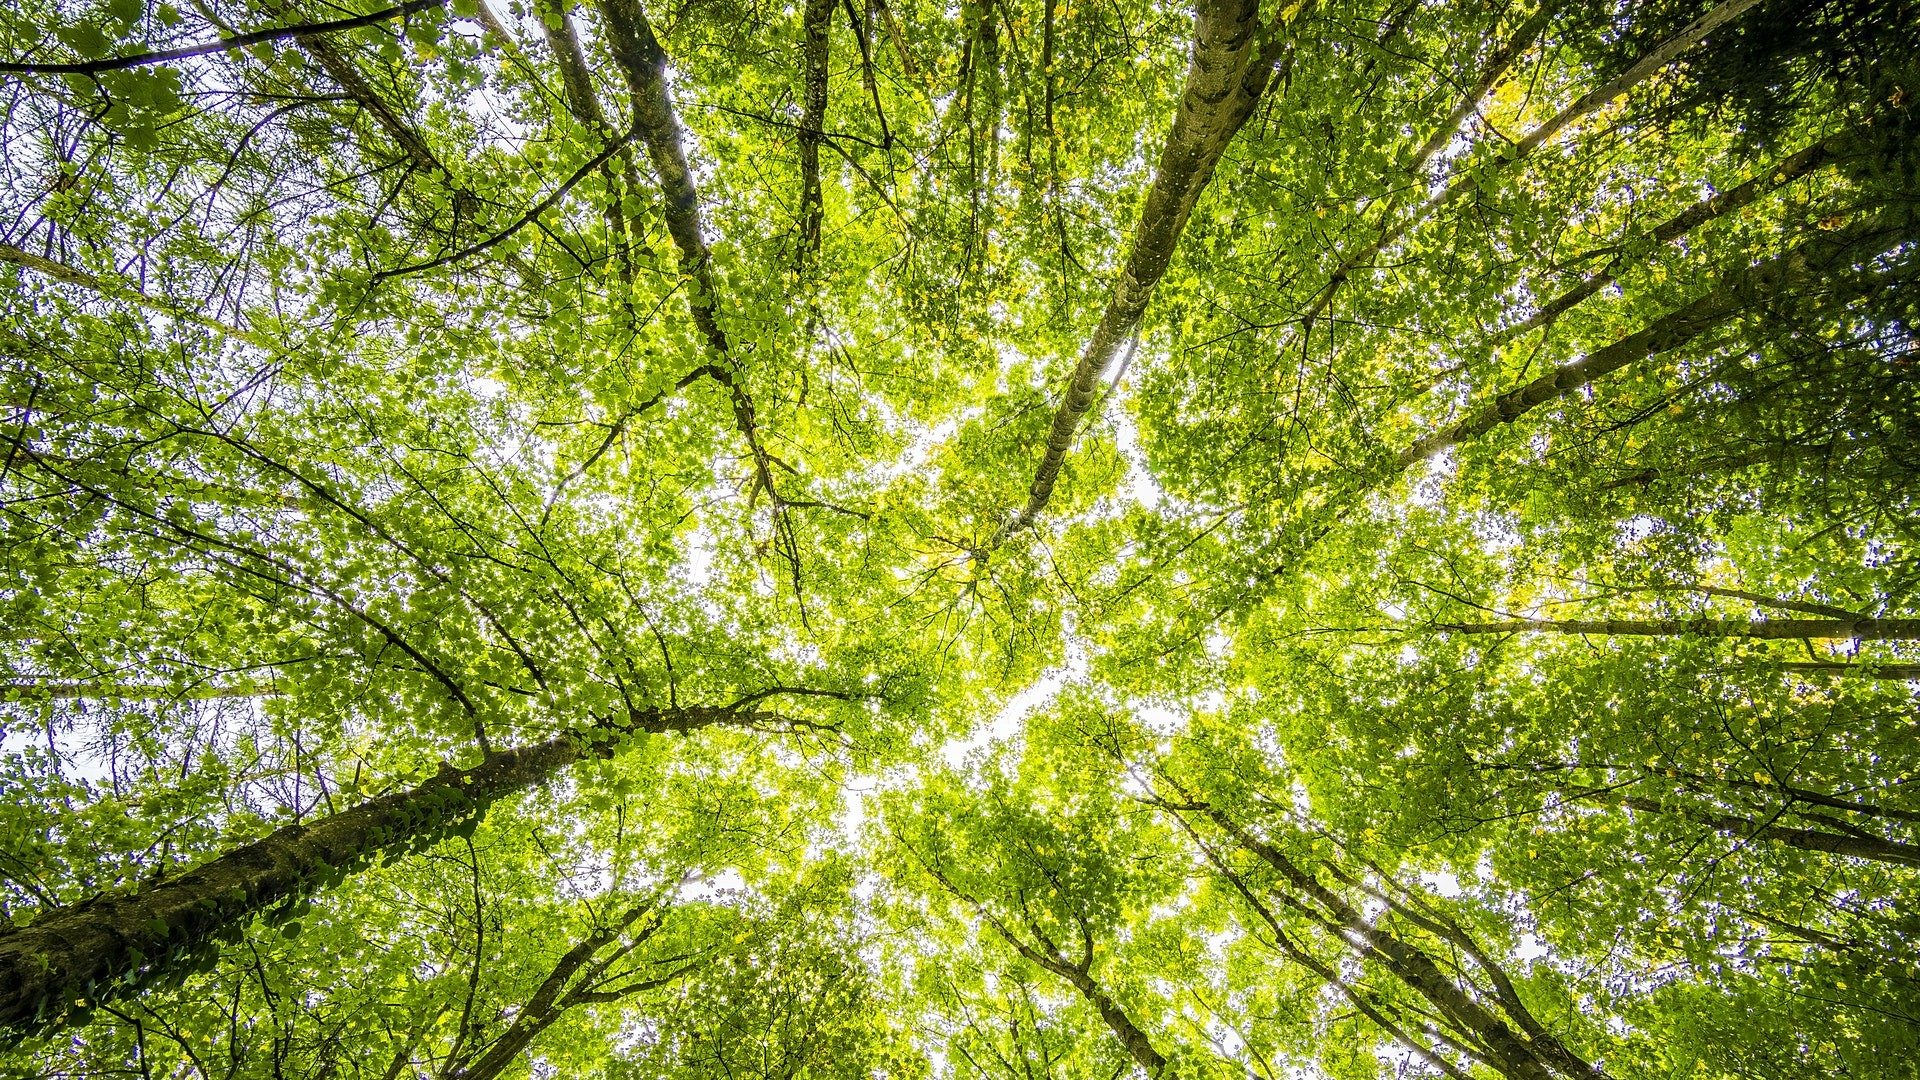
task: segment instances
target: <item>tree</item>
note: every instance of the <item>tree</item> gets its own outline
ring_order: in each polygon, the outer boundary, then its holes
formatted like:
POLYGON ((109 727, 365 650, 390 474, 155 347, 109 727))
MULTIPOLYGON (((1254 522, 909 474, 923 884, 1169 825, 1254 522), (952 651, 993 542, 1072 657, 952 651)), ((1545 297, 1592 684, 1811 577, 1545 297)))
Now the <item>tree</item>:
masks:
POLYGON ((1660 0, 1644 4, 975 0, 963 4, 428 0, 391 4, 35 0, 0 11, 0 296, 0 1075, 270 1077, 1354 1077, 1905 1076, 1920 1052, 1917 590, 1920 14, 1908 0, 1660 0))

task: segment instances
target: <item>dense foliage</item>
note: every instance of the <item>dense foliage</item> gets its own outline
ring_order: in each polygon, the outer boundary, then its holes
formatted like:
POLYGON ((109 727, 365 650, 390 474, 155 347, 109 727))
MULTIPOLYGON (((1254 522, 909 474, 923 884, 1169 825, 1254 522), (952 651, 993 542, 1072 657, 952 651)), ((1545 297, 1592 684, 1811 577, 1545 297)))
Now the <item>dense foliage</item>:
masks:
POLYGON ((1920 1076, 1920 14, 1911 0, 1655 0, 1635 2, 921 0, 410 0, 15 0, 0 17, 0 1030, 0 1074, 55 1077, 676 1078, 1872 1078, 1920 1076))

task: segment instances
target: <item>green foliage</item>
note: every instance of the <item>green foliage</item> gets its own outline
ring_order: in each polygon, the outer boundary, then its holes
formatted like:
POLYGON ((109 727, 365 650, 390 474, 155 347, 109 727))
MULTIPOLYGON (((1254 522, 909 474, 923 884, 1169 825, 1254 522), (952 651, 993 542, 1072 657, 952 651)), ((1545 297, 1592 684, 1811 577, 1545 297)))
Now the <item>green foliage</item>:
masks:
POLYGON ((0 1007, 17 1017, 0 1076, 814 1078, 1910 1077, 1919 1058, 1920 348, 1920 23, 1905 0, 1764 0, 1650 69, 1635 65, 1716 4, 1269 3, 1257 15, 1271 83, 1220 159, 1131 340, 1101 383, 1035 528, 1011 532, 1070 373, 1127 263, 1193 62, 1191 11, 1129 0, 828 4, 825 57, 807 56, 806 6, 727 0, 637 6, 659 40, 693 197, 663 191, 674 157, 600 4, 458 0, 442 6, 27 0, 0 19, 0 1007), (148 901, 215 865, 270 875, 319 824, 372 804, 381 822, 266 891, 224 876, 175 908, 148 901), (484 796, 457 780, 544 746, 567 764, 484 796), (85 971, 35 926, 108 913, 85 971), (807 116, 807 71, 824 69, 825 113, 807 116))

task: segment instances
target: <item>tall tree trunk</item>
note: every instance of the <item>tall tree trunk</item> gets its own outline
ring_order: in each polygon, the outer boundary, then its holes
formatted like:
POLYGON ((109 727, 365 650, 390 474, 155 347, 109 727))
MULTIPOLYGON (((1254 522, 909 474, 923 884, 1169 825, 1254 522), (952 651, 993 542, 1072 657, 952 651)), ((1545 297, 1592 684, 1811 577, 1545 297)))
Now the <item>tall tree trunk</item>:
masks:
MULTIPOLYGON (((562 0, 541 0, 537 12, 542 32, 562 76, 563 91, 568 110, 583 123, 590 125, 605 142, 615 138, 615 131, 595 91, 588 63, 574 28, 571 14, 562 0)), ((616 161, 605 163, 602 171, 611 196, 603 211, 610 233, 610 242, 617 250, 624 275, 631 285, 633 270, 631 250, 642 242, 637 228, 627 219, 622 203, 624 194, 640 189, 631 151, 623 144, 616 161)))
MULTIPOLYGON (((1760 0, 1724 0, 1721 4, 1656 47, 1626 72, 1587 93, 1511 145, 1497 164, 1509 168, 1547 144, 1569 125, 1622 96, 1700 42, 1705 36, 1752 8, 1760 0)), ((1479 187, 1480 178, 1471 171, 1457 177, 1441 191, 1416 207, 1410 215, 1383 231, 1376 240, 1341 261, 1301 318, 1308 326, 1331 302, 1332 296, 1352 272, 1372 263, 1380 254, 1435 213, 1479 187)))
POLYGON ((1619 800, 1621 805, 1640 812, 1677 816, 1699 823, 1727 835, 1745 839, 1770 841, 1805 850, 1909 867, 1920 867, 1920 846, 1866 835, 1854 835, 1782 826, 1704 808, 1635 797, 1624 797, 1619 800))
MULTIPOLYGON (((394 140, 415 170, 441 177, 453 194, 456 213, 450 232, 452 243, 460 243, 459 226, 477 227, 477 222, 460 222, 458 209, 463 206, 476 210, 487 203, 478 194, 461 183, 421 136, 377 90, 351 58, 340 50, 331 38, 318 34, 303 34, 295 37, 296 42, 337 85, 394 140)), ((527 288, 534 289, 542 281, 537 271, 518 253, 508 252, 500 256, 515 272, 527 288)))
POLYGON ((1607 636, 1701 636, 1763 639, 1920 640, 1920 619, 1903 618, 1807 619, 1753 619, 1703 618, 1655 620, 1564 620, 1524 619, 1477 623, 1437 624, 1434 629, 1453 633, 1486 635, 1537 632, 1607 636))
POLYGON ((1261 50, 1254 47, 1259 28, 1257 0, 1198 0, 1195 16, 1195 39, 1182 96, 1135 231, 1130 256, 1112 290, 1109 301, 1078 362, 1052 422, 1043 455, 1023 508, 996 532, 988 548, 1032 524, 1049 501, 1076 430, 1091 405, 1099 383, 1136 327, 1174 254, 1181 233, 1228 144, 1250 116, 1278 60, 1282 31, 1261 50))
POLYGON ((0 261, 26 268, 61 282, 91 290, 105 297, 122 300, 172 318, 191 322, 202 327, 249 343, 271 351, 280 347, 270 337, 229 324, 193 309, 153 297, 131 283, 107 279, 54 260, 39 256, 8 244, 0 243, 0 261))
POLYGON ((829 48, 829 29, 834 0, 806 0, 802 22, 803 108, 798 139, 800 152, 802 185, 799 219, 801 262, 820 251, 823 217, 823 201, 819 167, 819 153, 828 98, 829 48))
POLYGON ((650 902, 632 906, 610 925, 598 927, 568 950, 503 1032, 495 1040, 446 1072, 450 1080, 492 1080, 508 1070, 541 1033, 571 1010, 585 1004, 609 1004, 674 982, 700 962, 690 961, 657 978, 632 980, 611 989, 603 984, 609 968, 654 934, 662 923, 650 902), (649 913, 655 917, 623 943, 619 940, 636 921, 649 913))
POLYGON ((1085 970, 1070 968, 1061 972, 1096 1010, 1111 1032, 1119 1039, 1130 1055, 1145 1071, 1150 1080, 1161 1080, 1167 1065, 1167 1059, 1152 1043, 1149 1037, 1085 970))
MULTIPOLYGON (((1832 234, 1821 234, 1778 256, 1723 277, 1710 291, 1637 331, 1520 386, 1509 389, 1449 427, 1414 442, 1398 455, 1393 476, 1446 450, 1515 421, 1532 410, 1640 360, 1676 349, 1745 313, 1764 308, 1786 296, 1813 286, 1825 287, 1834 278, 1850 279, 1856 275, 1844 273, 1854 262, 1870 259, 1914 237, 1916 222, 1912 215, 1897 209, 1832 234)), ((1878 280, 1849 280, 1834 294, 1844 300, 1889 284, 1878 280)))
POLYGON ((714 706, 641 711, 532 745, 494 752, 469 770, 446 769, 410 790, 388 794, 309 824, 290 825, 169 879, 42 913, 27 925, 0 932, 0 1030, 46 1030, 63 1025, 102 998, 117 996, 189 960, 224 933, 244 928, 259 913, 312 892, 328 878, 364 867, 377 855, 434 840, 466 822, 477 820, 494 800, 528 789, 591 753, 611 753, 615 741, 634 732, 687 731, 716 724, 762 719, 759 714, 714 706))
POLYGON ((728 390, 736 425, 750 446, 757 484, 779 508, 783 503, 774 484, 772 457, 762 446, 755 406, 745 389, 725 331, 718 322, 717 294, 697 187, 685 153, 684 132, 667 92, 667 58, 637 0, 600 0, 608 44, 629 86, 634 128, 645 144, 663 199, 667 228, 680 254, 681 271, 691 282, 688 303, 691 315, 715 358, 707 373, 728 390))
MULTIPOLYGON (((1731 188, 1698 201, 1640 236, 1645 245, 1658 247, 1670 244, 1707 222, 1753 203, 1756 199, 1841 158, 1846 149, 1859 140, 1856 133, 1849 131, 1809 146, 1731 188)), ((1613 282, 1632 262, 1634 250, 1642 245, 1630 242, 1622 244, 1627 250, 1615 257, 1602 269, 1587 276, 1540 307, 1533 316, 1498 333, 1494 339, 1496 343, 1508 341, 1548 325, 1613 282)))

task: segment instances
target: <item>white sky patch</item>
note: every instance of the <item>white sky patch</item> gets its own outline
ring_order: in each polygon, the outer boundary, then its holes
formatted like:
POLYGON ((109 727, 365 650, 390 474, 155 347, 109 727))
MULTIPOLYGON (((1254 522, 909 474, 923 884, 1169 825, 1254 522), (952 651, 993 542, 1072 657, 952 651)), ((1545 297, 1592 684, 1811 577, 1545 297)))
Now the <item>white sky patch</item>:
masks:
POLYGON ((837 823, 842 834, 850 843, 858 840, 867 818, 865 800, 878 786, 878 778, 870 775, 851 776, 841 787, 841 807, 837 823))
POLYGON ((729 867, 710 875, 696 877, 682 884, 676 891, 677 900, 682 903, 706 902, 727 905, 737 904, 740 898, 754 892, 737 869, 729 867))
POLYGON ((992 720, 977 727, 965 737, 949 739, 940 750, 943 760, 952 768, 960 770, 975 752, 993 743, 1004 742, 1019 733, 1027 717, 1051 704, 1070 675, 1066 668, 1051 668, 1044 672, 1031 684, 1012 697, 992 720))
POLYGON ((499 380, 485 376, 467 376, 462 381, 466 389, 481 400, 490 402, 498 399, 506 392, 507 386, 499 380))
POLYGON ((697 589, 709 585, 712 580, 712 569, 715 552, 715 539, 703 521, 690 531, 681 559, 676 565, 675 576, 684 583, 697 589))
POLYGON ((1062 687, 1072 680, 1084 677, 1087 671, 1087 642, 1067 628, 1065 633, 1066 649, 1065 663, 1042 672, 1032 683, 1014 695, 990 721, 977 727, 965 737, 950 739, 941 748, 941 757, 952 769, 961 769, 973 753, 993 743, 1008 741, 1019 733, 1028 717, 1052 704, 1062 687))
POLYGON ((1146 703, 1133 706, 1132 711, 1134 719, 1144 727, 1160 735, 1172 735, 1184 730, 1188 720, 1188 710, 1161 703, 1146 703))
POLYGON ((1439 895, 1448 898, 1456 898, 1462 895, 1462 887, 1457 876, 1450 871, 1428 871, 1420 875, 1422 883, 1439 895))
POLYGON ((957 416, 946 419, 919 432, 896 460, 880 467, 878 471, 881 478, 891 480, 920 471, 938 448, 954 435, 961 423, 972 420, 982 414, 983 410, 977 406, 965 410, 957 416))
POLYGON ((1127 464, 1126 491, 1134 502, 1148 509, 1156 509, 1160 504, 1164 494, 1149 468, 1145 454, 1140 446, 1138 428, 1133 413, 1120 402, 1111 412, 1116 448, 1127 464))

